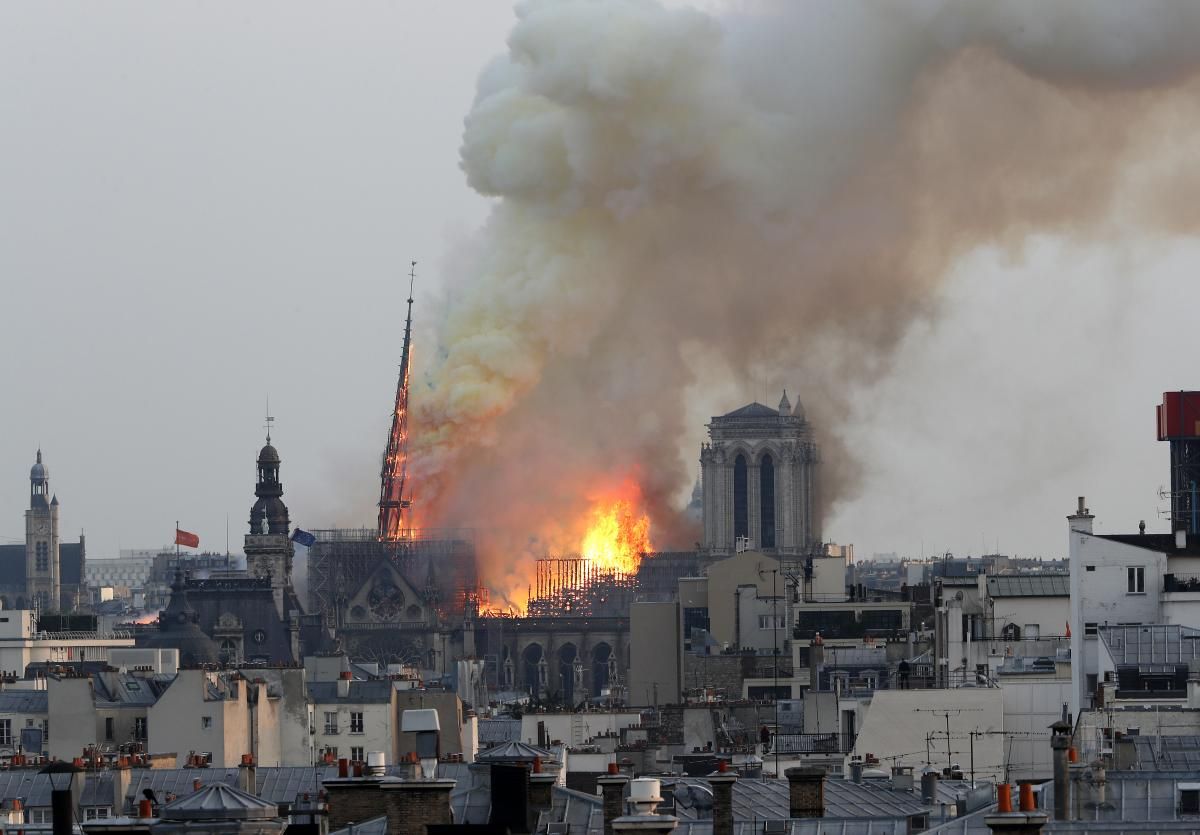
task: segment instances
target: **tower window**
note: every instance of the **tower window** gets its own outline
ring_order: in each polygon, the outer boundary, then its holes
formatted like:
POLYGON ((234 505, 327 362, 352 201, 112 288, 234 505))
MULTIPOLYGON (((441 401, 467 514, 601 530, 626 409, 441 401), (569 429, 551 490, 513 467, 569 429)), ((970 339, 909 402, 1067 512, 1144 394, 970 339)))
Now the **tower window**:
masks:
POLYGON ((762 458, 760 466, 760 514, 761 524, 760 543, 762 548, 775 548, 775 497, 774 493, 775 477, 772 457, 768 454, 762 458))
POLYGON ((735 460, 733 470, 733 493, 734 505, 733 509, 734 523, 734 538, 748 537, 749 533, 748 524, 748 482, 747 463, 745 457, 739 453, 735 460))
POLYGON ((48 543, 44 542, 39 542, 35 544, 35 567, 38 572, 45 572, 49 570, 48 543))

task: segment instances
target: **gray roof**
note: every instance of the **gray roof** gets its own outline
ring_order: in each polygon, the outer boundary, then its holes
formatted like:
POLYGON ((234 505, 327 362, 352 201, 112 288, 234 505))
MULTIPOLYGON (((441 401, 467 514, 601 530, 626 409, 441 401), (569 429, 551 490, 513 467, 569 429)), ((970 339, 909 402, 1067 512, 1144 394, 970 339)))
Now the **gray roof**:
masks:
MULTIPOLYGON (((353 824, 353 829, 354 835, 388 835, 388 820, 386 814, 360 823, 353 824)), ((352 830, 348 827, 342 829, 330 831, 329 835, 348 835, 352 830)))
POLYGON ((160 819, 171 820, 266 820, 278 818, 278 810, 276 805, 228 785, 218 783, 207 786, 185 797, 180 798, 162 808, 159 814, 160 819))
POLYGON ((1066 574, 1003 574, 1001 575, 988 575, 986 581, 988 595, 992 597, 1070 597, 1070 577, 1066 574))
POLYGON ((757 402, 752 403, 720 416, 724 418, 747 418, 770 417, 776 417, 780 416, 780 412, 776 409, 757 402))
POLYGON ((159 675, 144 677, 127 674, 103 674, 92 677, 96 707, 146 707, 154 705, 160 696, 172 683, 174 676, 159 675))
POLYGON ((39 774, 33 769, 16 769, 8 771, 0 771, 0 799, 22 798, 26 807, 50 807, 51 786, 49 782, 48 776, 39 774))
POLYGON ((0 692, 0 713, 16 713, 20 714, 35 713, 46 713, 48 709, 48 693, 44 690, 37 691, 29 690, 9 690, 0 692))
POLYGON ((519 740, 522 723, 520 719, 483 719, 478 722, 480 744, 484 746, 492 746, 497 744, 519 740))
MULTIPOLYGON (((835 779, 826 779, 825 787, 826 818, 905 818, 926 813, 928 809, 911 791, 895 791, 884 781, 867 781, 856 783, 835 779)), ((767 778, 759 780, 749 779, 738 780, 733 787, 734 820, 782 820, 790 817, 789 785, 786 779, 767 778)), ((707 781, 697 778, 679 778, 676 783, 708 785, 707 781)), ((694 810, 679 808, 677 814, 680 818, 695 817, 694 810)))
POLYGON ((388 703, 392 700, 393 684, 389 679, 367 681, 359 680, 350 680, 349 695, 346 699, 339 698, 337 690, 338 682, 314 682, 308 684, 309 695, 316 704, 325 704, 337 702, 374 703, 388 703))
POLYGON ((555 759, 551 752, 517 740, 508 742, 489 749, 478 754, 476 760, 483 762, 532 762, 536 757, 548 762, 555 759))
POLYGON ((1200 629, 1175 625, 1154 624, 1131 626, 1104 626, 1099 628, 1098 633, 1117 666, 1134 666, 1145 667, 1184 664, 1193 659, 1200 659, 1200 629))
POLYGON ((1137 769, 1147 771, 1162 771, 1189 770, 1200 772, 1200 736, 1189 735, 1187 736, 1137 736, 1127 737, 1135 747, 1137 754, 1137 769))

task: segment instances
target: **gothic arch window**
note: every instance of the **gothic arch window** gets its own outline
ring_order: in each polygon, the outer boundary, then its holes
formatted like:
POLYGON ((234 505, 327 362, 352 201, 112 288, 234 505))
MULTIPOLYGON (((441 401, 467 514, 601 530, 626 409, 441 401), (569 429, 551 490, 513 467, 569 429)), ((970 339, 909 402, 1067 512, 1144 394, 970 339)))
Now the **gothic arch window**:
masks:
POLYGON ((733 469, 733 497, 734 535, 735 539, 749 536, 748 520, 748 481, 747 462, 744 455, 740 454, 735 458, 733 469))
POLYGON ((771 454, 765 454, 762 458, 760 464, 760 512, 761 528, 759 542, 762 548, 774 548, 776 544, 775 539, 775 473, 771 454))

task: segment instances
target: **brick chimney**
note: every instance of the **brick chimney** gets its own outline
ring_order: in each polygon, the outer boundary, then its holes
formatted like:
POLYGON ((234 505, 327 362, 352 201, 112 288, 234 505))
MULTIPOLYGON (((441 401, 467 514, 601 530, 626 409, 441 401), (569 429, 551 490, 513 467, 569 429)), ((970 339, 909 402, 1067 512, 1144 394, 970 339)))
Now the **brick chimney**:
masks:
POLYGON ((452 824, 450 794, 456 783, 450 779, 429 779, 399 780, 384 780, 380 785, 388 820, 388 835, 425 835, 427 826, 452 824))
POLYGON ((661 785, 659 780, 650 778, 639 778, 632 781, 629 799, 635 810, 632 814, 616 818, 612 823, 614 835, 669 835, 679 823, 675 817, 668 815, 659 815, 654 811, 661 800, 660 791, 661 785))
POLYGON ((603 835, 613 835, 613 821, 624 815, 624 797, 629 778, 617 772, 617 763, 610 763, 608 775, 597 778, 597 784, 601 791, 603 799, 603 835))
POLYGON ((540 814, 551 810, 553 799, 553 788, 557 781, 557 775, 550 773, 543 773, 541 759, 535 759, 529 777, 528 800, 527 809, 530 831, 535 831, 540 814))
POLYGON ((793 767, 785 770, 785 775, 789 783, 789 813, 791 818, 819 818, 824 816, 824 787, 826 772, 822 767, 793 767))
POLYGON ((323 784, 327 796, 328 810, 328 826, 331 831, 346 828, 352 823, 361 823, 386 813, 385 804, 381 789, 381 780, 372 778, 339 778, 326 780, 323 784))
POLYGON ((707 779, 713 792, 713 810, 712 827, 713 835, 733 835, 733 815, 732 796, 733 786, 738 778, 736 772, 726 770, 726 761, 720 760, 718 766, 718 771, 708 775, 707 779))
POLYGON ((126 758, 121 757, 112 771, 113 799, 112 806, 114 815, 119 817, 125 815, 127 811, 127 797, 131 784, 132 773, 126 758))
POLYGON ((257 795, 256 776, 256 765, 252 754, 243 754, 241 758, 238 774, 238 788, 241 790, 253 795, 257 795))

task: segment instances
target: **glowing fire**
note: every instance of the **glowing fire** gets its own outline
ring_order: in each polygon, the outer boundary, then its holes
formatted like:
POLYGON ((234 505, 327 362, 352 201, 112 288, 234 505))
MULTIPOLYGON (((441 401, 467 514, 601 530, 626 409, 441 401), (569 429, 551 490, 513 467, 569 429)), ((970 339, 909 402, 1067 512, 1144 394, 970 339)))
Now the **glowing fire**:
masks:
POLYGON ((623 498, 597 504, 590 510, 588 525, 580 549, 581 556, 590 561, 596 569, 634 574, 637 570, 641 554, 652 550, 649 535, 650 518, 637 510, 631 500, 623 498))

